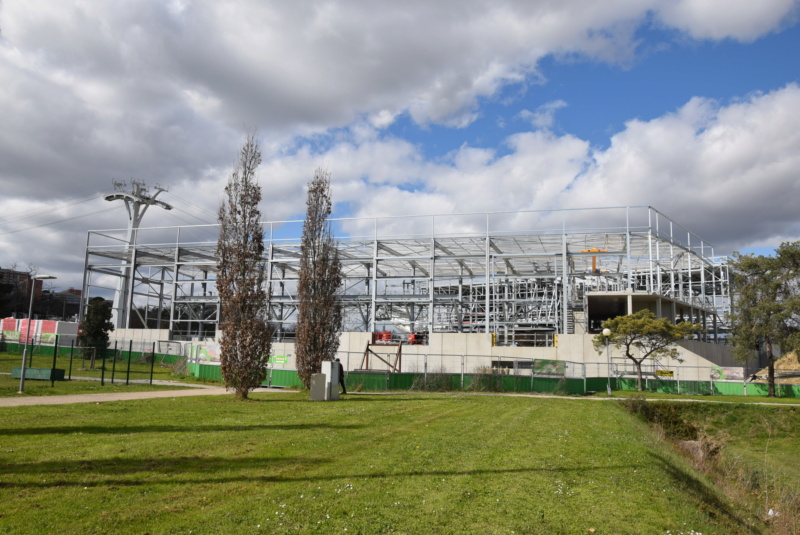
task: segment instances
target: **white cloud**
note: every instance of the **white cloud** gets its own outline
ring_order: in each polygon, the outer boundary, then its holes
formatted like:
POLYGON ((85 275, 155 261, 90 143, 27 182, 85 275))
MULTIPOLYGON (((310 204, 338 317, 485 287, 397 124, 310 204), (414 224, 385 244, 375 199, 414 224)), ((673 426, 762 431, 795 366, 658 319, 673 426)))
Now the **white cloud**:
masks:
POLYGON ((788 234, 800 237, 800 226, 793 203, 800 193, 796 172, 800 161, 800 86, 792 85, 765 95, 754 95, 747 99, 724 106, 710 100, 694 99, 677 112, 648 122, 632 121, 624 131, 614 137, 610 148, 595 155, 594 165, 579 182, 573 193, 564 196, 561 204, 568 200, 576 204, 639 204, 655 205, 694 230, 724 246, 737 247, 759 236, 764 242, 788 234))
POLYGON ((387 127, 391 125, 395 120, 398 114, 385 109, 384 109, 372 114, 371 115, 369 121, 372 126, 382 129, 387 127))
POLYGON ((555 113, 569 104, 562 100, 556 100, 543 105, 534 111, 524 110, 519 114, 521 118, 530 122, 535 128, 542 128, 551 129, 555 122, 555 113))
MULTIPOLYGON (((800 222, 795 205, 800 193, 797 171, 800 167, 800 87, 793 84, 767 94, 759 94, 725 105, 701 97, 693 99, 676 111, 650 121, 631 120, 623 131, 613 137, 609 149, 592 151, 588 143, 569 135, 557 135, 545 130, 517 134, 508 138, 509 154, 499 157, 493 149, 463 146, 452 154, 447 162, 423 163, 414 147, 395 139, 377 139, 357 147, 344 141, 322 154, 333 174, 338 202, 347 202, 356 215, 368 217, 407 214, 431 214, 641 205, 654 206, 717 246, 720 254, 747 246, 776 244, 790 235, 800 240, 800 222), (417 187, 404 187, 409 177, 416 177, 417 187)), ((297 167, 308 169, 310 162, 297 167)))
POLYGON ((799 5, 797 0, 760 0, 756 2, 732 2, 728 0, 673 0, 662 4, 658 10, 660 19, 669 26, 681 29, 696 39, 718 39, 731 38, 743 41, 752 41, 761 36, 782 27, 787 19, 795 16, 799 5))

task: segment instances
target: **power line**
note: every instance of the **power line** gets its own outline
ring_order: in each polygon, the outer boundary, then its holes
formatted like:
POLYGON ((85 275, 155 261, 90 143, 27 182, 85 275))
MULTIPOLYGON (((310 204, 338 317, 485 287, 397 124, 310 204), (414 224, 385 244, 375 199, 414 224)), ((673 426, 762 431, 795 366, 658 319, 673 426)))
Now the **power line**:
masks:
POLYGON ((53 225, 62 223, 110 211, 116 209, 113 207, 104 209, 75 216, 41 224, 16 230, 0 233, 0 236, 8 235, 35 229, 53 225))
MULTIPOLYGON (((93 211, 88 213, 60 219, 23 228, 0 233, 0 236, 9 235, 45 227, 111 211, 116 207, 93 211)), ((16 222, 53 212, 53 207, 43 209, 23 211, 12 214, 4 218, 0 218, 0 223, 4 224, 16 222)), ((203 224, 214 224, 217 216, 217 214, 182 199, 174 195, 169 195, 173 198, 189 206, 214 218, 212 221, 205 220, 197 215, 177 207, 177 210, 199 221, 203 224)), ((75 197, 71 199, 73 202, 59 205, 59 208, 67 208, 98 199, 102 197, 108 193, 106 191, 91 194, 87 197, 75 197)), ((171 212, 168 214, 189 225, 193 225, 192 222, 180 217, 171 212)), ((210 235, 214 233, 209 229, 203 230, 210 235)))
MULTIPOLYGON (((211 222, 200 217, 192 213, 182 209, 178 207, 174 207, 174 209, 183 213, 191 217, 196 219, 202 223, 203 224, 215 224, 216 222, 217 221, 211 222)), ((192 224, 192 223, 187 222, 187 223, 192 224)))
MULTIPOLYGON (((0 218, 0 223, 7 223, 14 222, 42 215, 53 211, 52 207, 40 209, 24 211, 15 213, 1 219, 0 218)), ((64 205, 60 205, 60 208, 66 208, 94 200, 101 197, 104 193, 95 193, 86 198, 78 197, 71 199, 75 201, 64 205)))
MULTIPOLYGON (((209 210, 196 205, 184 199, 178 197, 173 194, 166 192, 170 197, 183 203, 201 212, 203 212, 211 216, 215 221, 218 216, 218 214, 209 210)), ((201 220, 203 220, 196 216, 194 216, 201 220)))

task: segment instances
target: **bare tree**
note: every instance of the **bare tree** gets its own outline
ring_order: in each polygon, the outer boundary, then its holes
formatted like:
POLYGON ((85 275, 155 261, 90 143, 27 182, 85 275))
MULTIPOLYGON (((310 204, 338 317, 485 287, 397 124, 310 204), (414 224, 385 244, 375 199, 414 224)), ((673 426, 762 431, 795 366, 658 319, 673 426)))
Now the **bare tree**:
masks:
POLYGON ((338 349, 342 315, 338 294, 343 279, 339 253, 334 241, 329 220, 332 209, 330 186, 330 173, 321 169, 316 169, 313 180, 308 184, 307 211, 303 228, 298 289, 298 307, 297 336, 295 346, 298 374, 306 388, 310 387, 311 375, 320 371, 322 360, 333 360, 338 349))
POLYGON ((218 270, 216 283, 221 307, 221 336, 220 351, 221 371, 226 387, 233 388, 238 398, 246 399, 250 392, 265 380, 271 344, 271 333, 268 321, 269 293, 265 287, 265 269, 262 256, 264 250, 263 231, 258 203, 261 199, 261 189, 257 182, 256 171, 261 162, 261 151, 254 134, 249 134, 242 147, 238 161, 232 172, 225 190, 228 199, 220 206, 218 218, 220 229, 217 247, 218 270))

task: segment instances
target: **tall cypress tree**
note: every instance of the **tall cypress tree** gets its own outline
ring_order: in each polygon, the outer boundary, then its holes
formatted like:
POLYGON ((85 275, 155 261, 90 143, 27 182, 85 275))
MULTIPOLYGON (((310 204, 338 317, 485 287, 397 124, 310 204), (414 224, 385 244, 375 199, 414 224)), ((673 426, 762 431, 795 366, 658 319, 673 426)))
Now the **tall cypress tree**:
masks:
POLYGON ((227 197, 220 207, 218 218, 220 229, 217 247, 217 287, 221 308, 220 328, 222 333, 220 345, 221 373, 226 386, 234 389, 237 397, 243 399, 266 378, 271 342, 271 332, 268 321, 269 305, 269 293, 265 287, 265 268, 262 256, 264 251, 263 230, 258 204, 261 199, 261 188, 257 182, 256 171, 261 162, 261 152, 254 135, 250 134, 246 138, 225 190, 227 197))
POLYGON ((328 219, 332 210, 332 201, 330 187, 330 173, 318 168, 308 186, 306 218, 303 225, 298 292, 298 310, 297 333, 295 348, 299 376, 306 388, 310 387, 311 375, 320 371, 322 361, 333 360, 339 345, 339 338, 342 322, 342 311, 338 296, 343 277, 341 263, 328 219))

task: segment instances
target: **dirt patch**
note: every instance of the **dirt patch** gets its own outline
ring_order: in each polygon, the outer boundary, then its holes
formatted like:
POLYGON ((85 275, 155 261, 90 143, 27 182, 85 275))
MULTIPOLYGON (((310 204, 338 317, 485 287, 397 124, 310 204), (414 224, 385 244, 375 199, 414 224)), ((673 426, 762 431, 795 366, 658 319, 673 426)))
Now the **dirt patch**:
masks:
MULTIPOLYGON (((800 384, 800 376, 794 377, 780 377, 780 373, 795 372, 800 373, 800 361, 796 352, 789 352, 775 362, 776 384, 800 384)), ((768 367, 758 371, 756 375, 765 379, 755 380, 754 383, 767 383, 766 377, 768 376, 768 367)))

